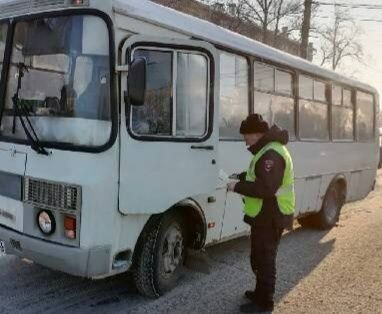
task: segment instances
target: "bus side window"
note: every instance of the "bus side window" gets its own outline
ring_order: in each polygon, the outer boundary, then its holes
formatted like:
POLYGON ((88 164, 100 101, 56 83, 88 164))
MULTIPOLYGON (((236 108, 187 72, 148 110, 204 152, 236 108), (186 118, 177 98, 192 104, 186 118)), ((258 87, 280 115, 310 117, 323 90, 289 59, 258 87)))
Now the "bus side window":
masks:
POLYGON ((368 141, 374 138, 374 117, 375 113, 374 106, 374 99, 373 95, 363 92, 357 91, 356 104, 356 123, 357 139, 360 141, 368 141))
POLYGON ((172 131, 171 124, 172 89, 173 79, 172 73, 173 53, 170 51, 163 51, 145 50, 141 49, 134 52, 134 57, 144 57, 147 61, 147 80, 146 103, 140 107, 132 107, 132 129, 136 134, 143 135, 171 135, 172 131))
POLYGON ((327 84, 306 76, 300 75, 299 80, 299 134, 301 139, 306 140, 312 140, 327 141, 329 138, 328 108, 327 89, 327 84))
POLYGON ((144 57, 147 62, 147 71, 146 102, 143 106, 137 107, 132 106, 132 120, 131 127, 134 133, 138 135, 186 138, 198 138, 203 137, 207 133, 208 125, 209 95, 209 61, 205 55, 198 53, 170 50, 139 49, 134 52, 134 57, 144 57), (176 63, 176 74, 173 68, 176 63))
POLYGON ((295 139, 295 132, 294 128, 295 122, 293 84, 293 77, 292 73, 261 63, 255 61, 254 66, 254 90, 255 88, 254 98, 255 112, 262 114, 263 118, 270 124, 275 124, 284 129, 288 130, 290 139, 295 139))
POLYGON ((243 139, 239 132, 241 121, 247 117, 249 109, 249 88, 248 90, 249 84, 248 80, 249 68, 246 58, 223 52, 220 56, 220 127, 220 138, 227 139, 243 139))
POLYGON ((353 140, 354 134, 354 111, 352 102, 351 91, 343 88, 337 85, 333 85, 332 90, 332 137, 334 141, 339 140, 345 140, 349 141, 353 140))
POLYGON ((207 131, 207 121, 208 105, 209 101, 208 96, 208 61, 205 56, 191 53, 178 53, 177 58, 176 106, 176 136, 193 137, 202 137, 207 131))
POLYGON ((273 96, 272 106, 272 110, 274 113, 274 119, 273 123, 284 129, 288 130, 290 139, 295 139, 295 114, 294 112, 295 102, 293 90, 293 77, 292 73, 276 69, 276 95, 273 96))

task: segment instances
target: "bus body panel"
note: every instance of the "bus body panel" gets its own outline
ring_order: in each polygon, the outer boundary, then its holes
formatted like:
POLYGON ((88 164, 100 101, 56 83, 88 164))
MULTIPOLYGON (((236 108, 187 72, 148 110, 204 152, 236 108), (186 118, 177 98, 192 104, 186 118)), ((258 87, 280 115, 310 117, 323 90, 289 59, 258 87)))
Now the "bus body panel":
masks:
MULTIPOLYGON (((219 169, 228 174, 246 171, 251 157, 242 141, 231 142, 218 140, 219 126, 219 58, 216 54, 213 134, 202 145, 214 146, 213 151, 195 151, 191 149, 192 143, 159 142, 135 140, 127 130, 123 93, 126 89, 126 73, 121 72, 120 109, 119 137, 110 149, 99 154, 54 150, 50 156, 39 156, 27 146, 7 143, 0 143, 0 172, 9 173, 23 180, 24 176, 82 186, 82 202, 78 245, 68 246, 64 240, 52 241, 38 233, 36 221, 26 212, 31 206, 4 195, 0 195, 0 240, 5 241, 7 253, 31 259, 43 265, 79 276, 99 278, 125 271, 131 266, 132 256, 141 233, 152 214, 164 212, 185 199, 192 199, 201 207, 207 226, 206 245, 231 239, 245 234, 250 229, 242 220, 242 198, 235 194, 226 192, 226 183, 218 178, 219 169), (120 252, 126 253, 125 264, 113 264, 120 252), (15 222, 8 218, 15 216, 15 222)), ((136 34, 160 37, 168 37, 168 41, 183 41, 192 37, 235 50, 241 54, 261 57, 294 70, 299 70, 332 81, 338 81, 374 94, 378 105, 376 90, 367 85, 353 81, 304 61, 203 21, 148 2, 118 0, 114 1, 90 0, 91 7, 101 9, 113 19, 117 54, 128 36, 136 34)), ((297 216, 319 211, 330 183, 338 176, 345 176, 347 187, 347 201, 360 200, 370 192, 375 178, 378 145, 376 141, 365 143, 294 141, 287 144, 294 161, 296 178, 297 216)), ((117 65, 124 65, 126 61, 118 57, 117 65)))
MULTIPOLYGON (((219 168, 223 170, 226 174, 240 173, 247 170, 252 157, 250 152, 247 149, 243 141, 227 141, 221 140, 219 143, 219 147, 220 163, 219 168)), ((225 201, 223 224, 221 239, 226 238, 239 233, 248 231, 249 227, 243 220, 243 198, 241 195, 234 193, 227 193, 225 201)))
POLYGON ((25 170, 26 158, 25 147, 19 145, 15 145, 7 143, 1 143, 0 150, 0 182, 1 186, 0 188, 1 192, 0 201, 0 224, 18 231, 23 231, 23 207, 21 190, 22 180, 25 170))
MULTIPOLYGON (((28 158, 25 175, 28 177, 57 182, 63 182, 68 184, 80 186, 82 190, 80 232, 80 246, 89 248, 95 246, 113 243, 114 239, 114 235, 110 231, 118 215, 117 209, 118 191, 118 179, 119 175, 118 170, 118 145, 116 144, 106 152, 97 154, 79 153, 75 153, 68 151, 53 150, 50 156, 37 155, 32 149, 28 153, 28 158)), ((39 229, 35 229, 37 234, 39 229)))

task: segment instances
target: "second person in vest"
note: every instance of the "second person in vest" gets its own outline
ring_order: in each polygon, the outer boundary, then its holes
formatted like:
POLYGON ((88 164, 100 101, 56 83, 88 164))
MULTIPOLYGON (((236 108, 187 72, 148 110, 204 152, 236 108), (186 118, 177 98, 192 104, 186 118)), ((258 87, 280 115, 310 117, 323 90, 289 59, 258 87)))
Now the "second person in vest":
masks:
POLYGON ((262 119, 261 115, 251 114, 241 124, 240 132, 243 136, 247 146, 253 157, 247 171, 237 175, 238 182, 229 182, 228 190, 243 195, 245 200, 244 209, 244 221, 251 225, 251 263, 252 269, 256 276, 256 282, 255 289, 246 291, 245 295, 251 302, 241 306, 240 310, 247 313, 272 311, 274 306, 274 299, 276 276, 276 257, 278 247, 283 230, 292 224, 295 204, 293 163, 290 154, 285 146, 289 139, 288 132, 275 126, 269 127, 267 122, 262 119))

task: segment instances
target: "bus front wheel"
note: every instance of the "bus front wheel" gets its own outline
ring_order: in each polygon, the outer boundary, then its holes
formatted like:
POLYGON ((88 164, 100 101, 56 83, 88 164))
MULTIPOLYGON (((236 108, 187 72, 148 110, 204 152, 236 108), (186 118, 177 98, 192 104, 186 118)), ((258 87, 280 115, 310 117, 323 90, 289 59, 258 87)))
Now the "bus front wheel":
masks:
POLYGON ((156 215, 151 218, 144 230, 140 238, 134 260, 133 274, 135 283, 138 290, 141 294, 153 298, 157 298, 164 294, 175 286, 181 274, 185 258, 185 241, 183 224, 179 215, 169 213, 162 215, 156 215))

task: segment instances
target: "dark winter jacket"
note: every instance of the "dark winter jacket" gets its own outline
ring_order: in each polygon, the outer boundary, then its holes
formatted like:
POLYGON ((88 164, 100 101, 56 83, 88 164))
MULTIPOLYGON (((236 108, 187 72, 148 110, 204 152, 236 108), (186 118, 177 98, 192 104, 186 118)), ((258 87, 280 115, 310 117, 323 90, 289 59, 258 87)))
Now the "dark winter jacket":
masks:
MULTIPOLYGON (((256 176, 255 182, 245 181, 246 171, 239 175, 239 181, 235 187, 235 191, 241 195, 263 199, 263 206, 259 215, 253 218, 246 216, 244 220, 253 226, 260 227, 268 227, 272 225, 285 228, 290 227, 293 221, 293 215, 284 215, 280 212, 275 195, 282 183, 285 167, 285 162, 282 156, 273 150, 269 150, 257 161, 255 170, 256 176)), ((249 151, 254 155, 270 142, 278 142, 285 146, 289 140, 288 132, 276 126, 272 126, 266 134, 254 145, 249 147, 249 151)))

